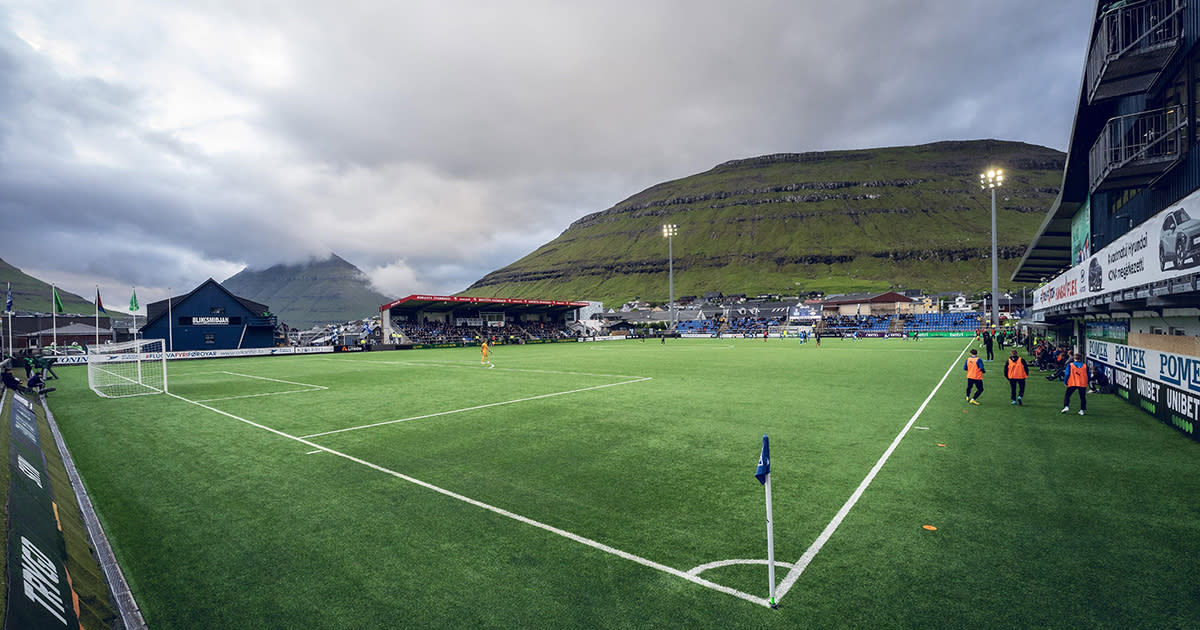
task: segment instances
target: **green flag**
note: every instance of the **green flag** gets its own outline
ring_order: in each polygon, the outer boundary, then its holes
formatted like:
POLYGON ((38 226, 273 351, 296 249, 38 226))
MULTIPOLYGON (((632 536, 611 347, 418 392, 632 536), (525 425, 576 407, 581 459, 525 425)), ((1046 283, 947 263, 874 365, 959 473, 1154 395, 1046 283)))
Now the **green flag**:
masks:
POLYGON ((139 310, 139 305, 136 294, 136 290, 134 289, 131 296, 129 306, 131 312, 135 312, 139 310))
POLYGON ((62 302, 57 291, 56 287, 52 287, 53 295, 53 300, 54 304, 55 312, 60 314, 65 312, 65 310, 62 302))

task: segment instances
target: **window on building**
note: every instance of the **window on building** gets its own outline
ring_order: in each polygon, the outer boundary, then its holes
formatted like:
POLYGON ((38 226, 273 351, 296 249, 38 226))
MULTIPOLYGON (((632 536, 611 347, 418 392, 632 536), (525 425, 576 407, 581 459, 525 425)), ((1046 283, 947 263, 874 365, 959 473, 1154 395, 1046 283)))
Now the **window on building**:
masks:
POLYGON ((1143 190, 1140 188, 1130 188, 1132 189, 1115 190, 1107 193, 1108 209, 1110 217, 1117 213, 1129 202, 1139 194, 1143 190))
POLYGON ((215 333, 206 333, 204 336, 204 343, 210 345, 215 344, 215 333))

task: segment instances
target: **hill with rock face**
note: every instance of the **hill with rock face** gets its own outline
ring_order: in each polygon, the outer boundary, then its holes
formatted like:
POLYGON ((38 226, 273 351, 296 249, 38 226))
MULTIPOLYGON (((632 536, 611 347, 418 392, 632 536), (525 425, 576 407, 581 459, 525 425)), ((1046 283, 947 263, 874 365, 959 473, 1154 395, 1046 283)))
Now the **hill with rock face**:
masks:
POLYGON ((365 274, 355 266, 333 254, 329 259, 293 265, 277 265, 261 270, 244 269, 223 282, 223 286, 237 296, 267 305, 281 323, 300 328, 365 318, 377 315, 379 307, 392 299, 372 288, 365 274))
MULTIPOLYGON (((20 269, 0 259, 0 300, 6 299, 9 284, 11 284, 14 312, 19 313, 50 313, 54 310, 51 285, 25 273, 20 269)), ((60 287, 57 292, 64 307, 64 314, 92 315, 96 310, 94 302, 76 294, 65 291, 60 287)), ((116 301, 117 306, 120 307, 120 302, 116 301)))
POLYGON ((677 224, 679 234, 673 238, 675 295, 701 295, 706 292, 795 294, 810 291, 839 292, 918 288, 927 291, 990 290, 991 196, 979 189, 979 172, 1002 167, 1006 179, 996 198, 1001 289, 1016 288, 1007 280, 1058 193, 1066 154, 1052 149, 1015 142, 983 140, 864 150, 771 155, 727 162, 706 172, 653 186, 609 208, 580 218, 555 239, 521 259, 478 280, 462 294, 475 296, 598 299, 610 305, 635 298, 663 302, 668 294, 668 244, 662 234, 662 224, 677 224))

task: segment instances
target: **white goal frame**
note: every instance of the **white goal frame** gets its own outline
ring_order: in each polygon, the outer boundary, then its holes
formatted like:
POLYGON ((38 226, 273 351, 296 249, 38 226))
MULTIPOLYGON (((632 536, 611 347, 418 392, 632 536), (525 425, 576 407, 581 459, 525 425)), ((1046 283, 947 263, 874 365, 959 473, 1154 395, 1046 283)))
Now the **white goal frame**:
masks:
POLYGON ((89 388, 102 398, 117 398, 164 393, 168 392, 166 365, 165 341, 161 339, 138 339, 130 341, 89 347, 87 355, 88 377, 89 388))

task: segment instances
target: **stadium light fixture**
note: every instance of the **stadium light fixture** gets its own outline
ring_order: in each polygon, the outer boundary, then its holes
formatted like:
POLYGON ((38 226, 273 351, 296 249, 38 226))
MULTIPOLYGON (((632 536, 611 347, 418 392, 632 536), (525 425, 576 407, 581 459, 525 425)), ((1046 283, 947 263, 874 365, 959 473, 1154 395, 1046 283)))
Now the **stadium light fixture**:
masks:
POLYGON ((663 224, 663 236, 668 239, 669 251, 669 303, 671 327, 674 328, 676 324, 676 314, 674 301, 673 284, 673 237, 677 235, 679 227, 675 224, 663 224))
POLYGON ((1003 184, 1003 171, 999 169, 990 169, 985 173, 980 174, 980 186, 983 191, 991 190, 991 231, 992 235, 991 252, 992 296, 992 325, 995 329, 999 325, 998 298, 998 262, 997 239, 996 200, 996 189, 1003 184))

